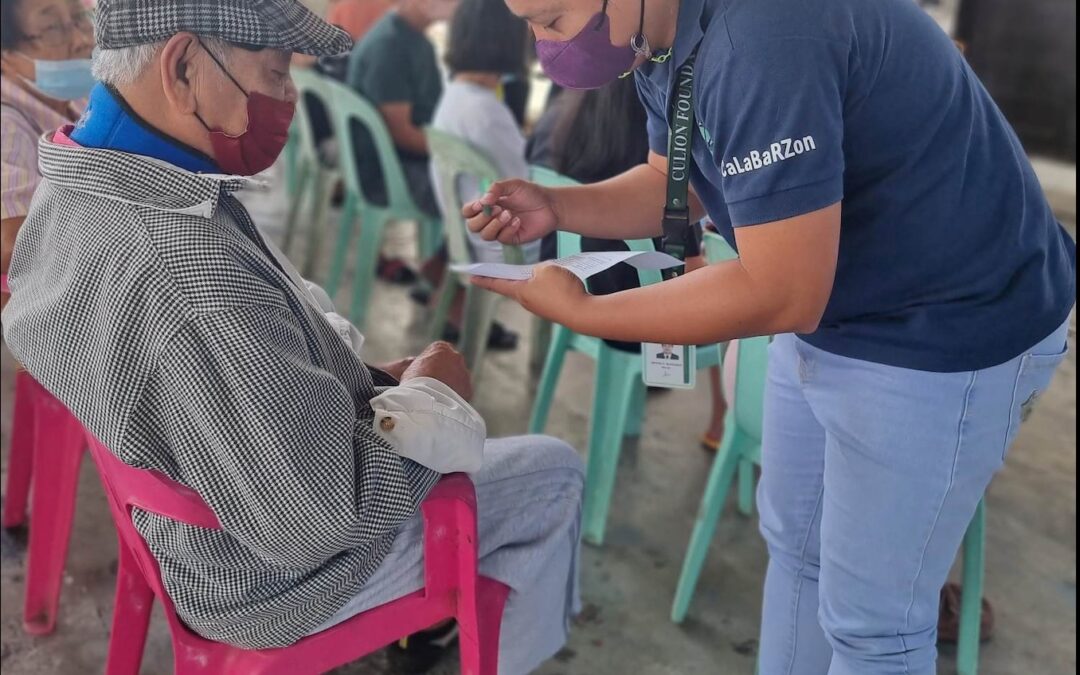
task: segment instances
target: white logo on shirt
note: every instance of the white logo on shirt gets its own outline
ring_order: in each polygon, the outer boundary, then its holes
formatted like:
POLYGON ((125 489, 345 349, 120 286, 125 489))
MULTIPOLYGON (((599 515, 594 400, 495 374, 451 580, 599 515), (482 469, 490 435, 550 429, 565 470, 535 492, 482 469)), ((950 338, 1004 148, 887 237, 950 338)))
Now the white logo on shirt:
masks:
POLYGON ((722 166, 722 177, 727 177, 750 173, 771 165, 792 159, 798 156, 817 150, 816 142, 813 136, 806 136, 800 139, 789 138, 773 143, 769 148, 762 151, 751 151, 749 155, 742 158, 734 157, 722 166))

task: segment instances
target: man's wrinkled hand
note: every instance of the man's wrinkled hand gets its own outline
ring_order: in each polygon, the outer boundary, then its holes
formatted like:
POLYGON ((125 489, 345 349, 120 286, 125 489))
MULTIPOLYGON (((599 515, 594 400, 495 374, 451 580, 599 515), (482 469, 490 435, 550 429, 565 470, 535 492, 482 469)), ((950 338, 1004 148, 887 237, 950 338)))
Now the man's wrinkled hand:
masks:
POLYGON ((466 401, 471 401, 473 393, 472 379, 462 355, 455 350, 453 346, 445 342, 438 342, 432 345, 413 361, 405 371, 400 379, 404 383, 416 378, 425 377, 434 379, 448 386, 466 401))
POLYGON ((377 368, 397 380, 401 381, 405 373, 415 360, 414 356, 403 359, 386 364, 377 366, 377 368))

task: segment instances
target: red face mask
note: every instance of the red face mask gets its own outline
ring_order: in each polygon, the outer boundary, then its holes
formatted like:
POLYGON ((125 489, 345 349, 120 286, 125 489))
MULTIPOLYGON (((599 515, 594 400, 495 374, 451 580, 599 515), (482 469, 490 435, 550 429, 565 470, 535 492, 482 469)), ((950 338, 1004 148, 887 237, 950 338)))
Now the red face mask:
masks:
POLYGON ((209 127, 200 116, 196 115, 209 132, 215 160, 222 171, 232 175, 253 176, 271 167, 283 151, 288 141, 288 134, 295 112, 295 103, 280 100, 257 92, 249 93, 241 86, 210 51, 205 50, 232 82, 247 98, 247 108, 248 126, 246 131, 236 136, 230 135, 222 130, 209 127))

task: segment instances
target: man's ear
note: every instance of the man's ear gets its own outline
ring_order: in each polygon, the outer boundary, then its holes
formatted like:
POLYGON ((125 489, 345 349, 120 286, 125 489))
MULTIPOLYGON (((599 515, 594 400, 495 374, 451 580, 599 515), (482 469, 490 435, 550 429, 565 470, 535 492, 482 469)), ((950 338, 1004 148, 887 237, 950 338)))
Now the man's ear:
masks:
POLYGON ((160 74, 164 95, 173 108, 180 113, 191 114, 196 112, 197 106, 193 83, 201 60, 195 58, 200 48, 197 37, 190 33, 179 33, 168 40, 160 53, 160 74))

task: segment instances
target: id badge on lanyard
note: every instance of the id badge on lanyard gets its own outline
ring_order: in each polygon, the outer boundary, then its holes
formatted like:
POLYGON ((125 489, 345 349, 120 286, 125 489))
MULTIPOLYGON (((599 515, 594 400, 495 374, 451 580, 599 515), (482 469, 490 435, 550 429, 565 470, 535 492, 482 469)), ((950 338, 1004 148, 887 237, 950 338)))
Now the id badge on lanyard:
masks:
MULTIPOLYGON (((693 229, 690 210, 690 172, 693 161, 692 146, 696 128, 693 86, 694 82, 696 53, 678 71, 671 100, 669 119, 670 131, 669 140, 667 194, 663 222, 663 251, 683 261, 700 255, 700 245, 693 229)), ((696 385, 696 347, 646 343, 642 345, 643 378, 647 386, 676 389, 693 389, 696 385)), ((667 281, 686 274, 684 266, 665 271, 663 280, 667 281)))

